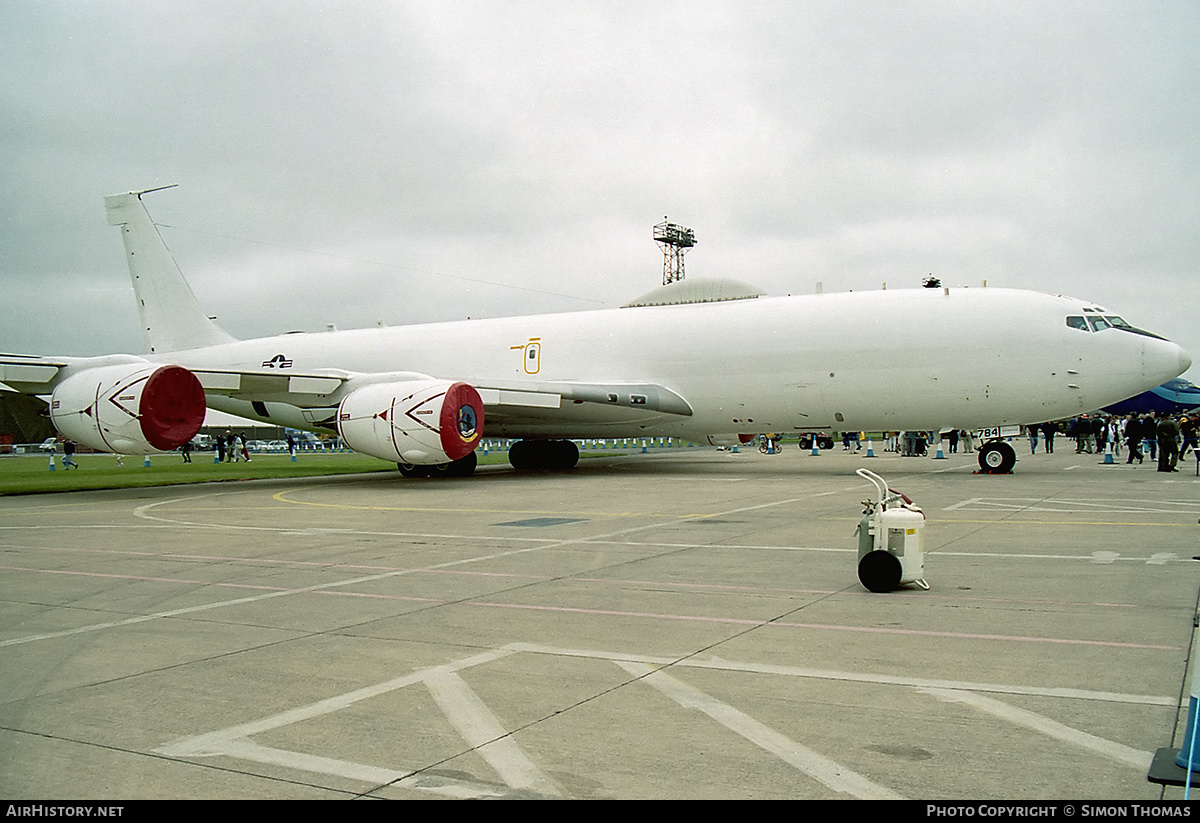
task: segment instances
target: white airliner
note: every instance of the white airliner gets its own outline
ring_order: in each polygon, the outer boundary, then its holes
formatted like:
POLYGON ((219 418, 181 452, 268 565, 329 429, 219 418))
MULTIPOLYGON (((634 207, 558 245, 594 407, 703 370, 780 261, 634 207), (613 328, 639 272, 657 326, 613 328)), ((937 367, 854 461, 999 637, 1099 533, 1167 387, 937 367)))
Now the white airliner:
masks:
MULTIPOLYGON (((579 456, 571 438, 674 437, 718 443, 757 433, 948 429, 1038 422, 1090 411, 1145 391, 1186 371, 1192 360, 1180 347, 1086 301, 1040 293, 992 288, 929 288, 768 298, 732 281, 678 281, 618 309, 234 340, 204 315, 143 204, 144 190, 105 198, 109 223, 121 228, 148 353, 83 358, 0 355, 0 381, 21 392, 51 396, 51 417, 61 434, 97 449, 137 455, 175 449, 198 433, 207 407, 277 425, 338 434, 352 449, 399 464, 405 475, 468 475, 475 469, 475 449, 483 435, 517 439, 509 458, 516 468, 570 468, 579 456)), ((1005 443, 982 449, 980 466, 1007 471, 1016 457, 1005 443)))

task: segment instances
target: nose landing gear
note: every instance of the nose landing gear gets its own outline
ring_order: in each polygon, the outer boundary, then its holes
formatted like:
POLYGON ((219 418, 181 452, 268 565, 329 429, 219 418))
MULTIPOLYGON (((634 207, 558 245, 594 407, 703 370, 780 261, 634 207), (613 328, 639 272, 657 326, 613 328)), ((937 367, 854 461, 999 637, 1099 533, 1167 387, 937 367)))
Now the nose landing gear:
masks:
POLYGON ((991 441, 982 446, 978 453, 978 463, 982 474, 1010 474, 1016 462, 1016 456, 1015 451, 1009 443, 1002 441, 991 441))

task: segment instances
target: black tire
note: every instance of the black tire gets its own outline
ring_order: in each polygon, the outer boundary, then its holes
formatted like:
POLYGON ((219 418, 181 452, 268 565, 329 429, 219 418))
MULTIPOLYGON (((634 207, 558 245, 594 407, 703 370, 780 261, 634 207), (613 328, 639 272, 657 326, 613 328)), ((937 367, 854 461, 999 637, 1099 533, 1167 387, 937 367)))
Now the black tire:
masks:
POLYGON ((571 440, 522 440, 511 445, 509 452, 509 461, 513 468, 520 470, 551 471, 562 471, 571 469, 578 463, 579 457, 578 446, 571 440))
POLYGON ((562 471, 572 469, 578 464, 579 452, 577 445, 573 441, 568 440, 552 441, 553 445, 550 469, 562 471))
POLYGON ((993 441, 984 445, 978 452, 978 463, 982 473, 991 474, 1010 474, 1016 462, 1016 455, 1014 449, 1007 442, 993 441))
POLYGON ((892 591, 898 588, 902 574, 902 566, 900 560, 893 555, 886 551, 877 549, 866 554, 860 561, 858 565, 858 577, 863 586, 873 593, 884 593, 892 591))
POLYGON ((406 478, 419 478, 428 476, 428 466, 408 464, 404 463, 398 463, 397 465, 400 473, 406 478))
POLYGON ((466 456, 456 461, 441 464, 429 465, 417 465, 401 463, 397 464, 400 473, 407 478, 469 477, 473 475, 478 461, 476 453, 472 452, 466 456))
POLYGON ((536 441, 521 440, 511 444, 508 459, 513 468, 519 470, 532 470, 538 468, 536 441))
POLYGON ((478 464, 478 458, 476 452, 472 451, 464 457, 446 465, 446 476, 451 477, 469 477, 473 475, 478 464))

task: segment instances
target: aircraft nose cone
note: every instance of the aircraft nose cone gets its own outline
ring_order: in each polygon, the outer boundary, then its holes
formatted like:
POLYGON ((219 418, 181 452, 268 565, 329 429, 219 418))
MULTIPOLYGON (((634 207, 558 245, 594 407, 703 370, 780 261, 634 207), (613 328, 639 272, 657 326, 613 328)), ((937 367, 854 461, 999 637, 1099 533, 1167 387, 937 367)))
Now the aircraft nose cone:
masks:
POLYGON ((1175 343, 1168 341, 1166 348, 1158 359, 1165 373, 1172 372, 1171 376, 1163 379, 1164 381, 1181 375, 1191 367, 1192 359, 1189 353, 1175 343))

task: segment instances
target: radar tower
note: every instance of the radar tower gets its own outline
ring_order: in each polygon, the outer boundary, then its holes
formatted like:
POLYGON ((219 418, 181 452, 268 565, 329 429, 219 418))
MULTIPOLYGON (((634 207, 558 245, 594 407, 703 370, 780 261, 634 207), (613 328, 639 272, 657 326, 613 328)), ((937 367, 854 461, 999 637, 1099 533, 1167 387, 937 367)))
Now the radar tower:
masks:
POLYGON ((663 286, 684 278, 684 256, 688 249, 696 245, 694 230, 668 222, 665 216, 663 222, 653 227, 653 237, 664 253, 663 286))

